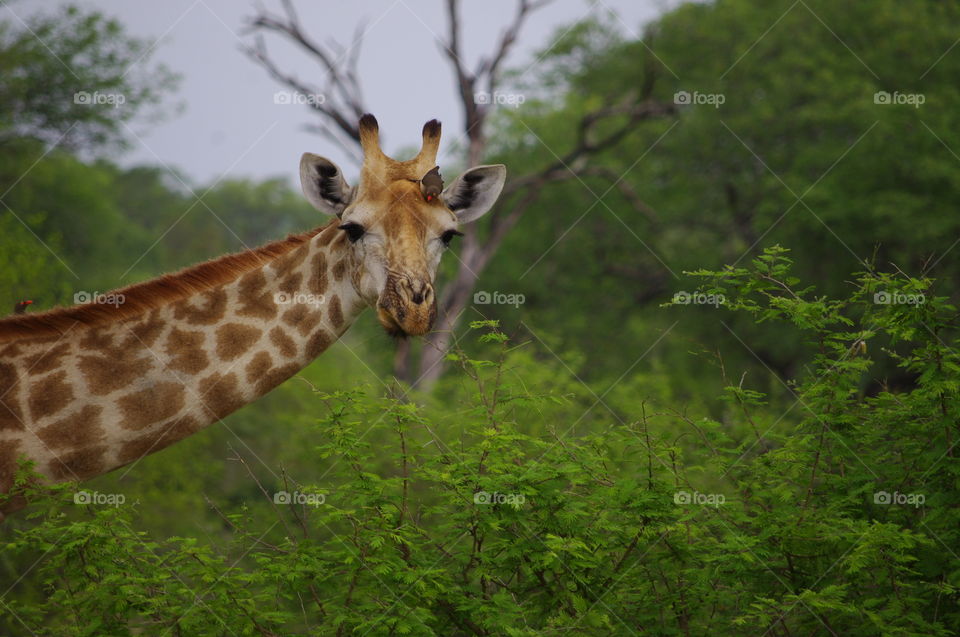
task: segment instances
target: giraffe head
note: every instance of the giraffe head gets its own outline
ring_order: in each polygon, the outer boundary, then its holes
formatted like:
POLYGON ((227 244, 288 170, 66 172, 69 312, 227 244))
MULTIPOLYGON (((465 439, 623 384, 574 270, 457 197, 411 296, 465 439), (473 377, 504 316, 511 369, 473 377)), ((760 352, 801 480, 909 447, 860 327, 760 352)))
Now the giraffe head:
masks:
POLYGON ((359 131, 364 158, 358 185, 349 187, 338 165, 323 157, 306 152, 301 158, 300 173, 302 189, 308 200, 321 212, 339 217, 341 229, 348 239, 353 284, 361 298, 377 311, 377 318, 389 334, 399 336, 424 334, 430 330, 437 313, 434 279, 443 251, 458 234, 458 224, 474 221, 488 211, 500 195, 507 171, 503 165, 480 166, 469 169, 444 188, 436 164, 441 125, 434 119, 424 124, 421 150, 412 160, 397 161, 384 154, 380 147, 377 120, 369 114, 360 118, 359 131))

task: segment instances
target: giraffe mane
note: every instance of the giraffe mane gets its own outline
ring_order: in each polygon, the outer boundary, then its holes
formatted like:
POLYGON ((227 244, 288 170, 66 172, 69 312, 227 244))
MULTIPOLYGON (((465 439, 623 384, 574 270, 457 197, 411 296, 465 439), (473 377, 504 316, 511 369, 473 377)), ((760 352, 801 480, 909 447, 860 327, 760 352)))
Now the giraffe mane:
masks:
POLYGON ((55 308, 44 312, 12 316, 0 320, 0 343, 40 337, 58 337, 79 326, 92 327, 126 319, 232 281, 243 274, 304 244, 328 226, 317 228, 238 253, 226 255, 139 283, 114 290, 108 294, 123 295, 123 303, 116 305, 98 304, 94 303, 55 308))

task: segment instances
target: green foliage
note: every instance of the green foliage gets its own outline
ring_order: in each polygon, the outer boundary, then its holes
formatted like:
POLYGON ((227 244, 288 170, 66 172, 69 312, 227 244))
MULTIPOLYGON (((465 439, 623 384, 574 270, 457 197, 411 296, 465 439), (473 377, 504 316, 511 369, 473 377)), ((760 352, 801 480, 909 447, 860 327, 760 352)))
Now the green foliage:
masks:
MULTIPOLYGON (((14 302, 24 297, 37 300, 36 310, 72 302, 73 292, 104 290, 155 240, 139 227, 127 223, 124 202, 116 198, 110 165, 85 163, 76 155, 82 151, 86 156, 124 146, 129 136, 128 124, 143 115, 153 117, 160 96, 174 84, 174 77, 161 66, 148 65, 152 44, 128 36, 119 23, 98 13, 68 5, 51 14, 34 14, 22 20, 14 17, 0 23, 0 224, 0 288, 6 295, 0 315, 8 313, 14 302)), ((11 16, 16 16, 17 7, 8 7, 11 16)))
POLYGON ((454 351, 463 384, 445 387, 453 399, 428 408, 359 391, 313 391, 321 416, 312 431, 315 482, 267 481, 250 474, 254 488, 243 505, 212 504, 223 525, 220 539, 150 539, 137 528, 141 506, 63 505, 73 491, 34 496, 35 524, 19 532, 6 548, 29 557, 49 552, 37 568, 50 599, 7 604, 37 635, 128 634, 166 630, 187 634, 586 634, 734 634, 951 635, 960 630, 960 560, 951 549, 960 543, 954 451, 960 414, 954 309, 929 280, 873 271, 859 274, 846 298, 827 297, 798 281, 786 251, 773 247, 747 266, 697 272, 701 293, 723 294, 725 310, 798 337, 811 351, 811 367, 790 384, 793 406, 740 383, 725 390, 727 408, 718 420, 678 412, 640 396, 587 431, 570 432, 582 396, 541 392, 542 371, 489 320, 471 324, 492 360, 454 351), (910 389, 864 391, 864 377, 883 359, 890 359, 916 378, 910 389))
MULTIPOLYGON (((651 310, 681 290, 681 271, 741 262, 776 242, 789 245, 798 257, 798 276, 816 283, 825 294, 844 295, 846 274, 871 261, 937 277, 956 300, 960 278, 960 252, 951 246, 960 234, 957 215, 960 141, 955 123, 958 87, 948 79, 960 73, 960 56, 953 55, 960 15, 957 5, 927 0, 906 3, 887 0, 857 4, 820 0, 722 0, 684 3, 646 26, 640 38, 610 38, 607 46, 598 45, 597 31, 615 33, 622 24, 604 19, 572 28, 524 80, 529 102, 521 109, 498 109, 503 161, 531 171, 554 163, 576 144, 575 124, 584 113, 637 95, 672 105, 677 93, 724 96, 723 104, 679 104, 676 116, 642 122, 613 148, 590 160, 579 177, 550 188, 522 219, 479 282, 479 288, 527 295, 522 320, 536 329, 562 325, 565 339, 579 343, 587 358, 577 373, 589 380, 622 373, 650 343, 649 335, 672 326, 671 339, 688 339, 713 349, 736 343, 723 325, 686 312, 660 313, 651 310), (922 105, 875 103, 879 91, 925 97, 922 105)), ((764 363, 784 375, 796 373, 806 362, 801 348, 771 332, 757 331, 751 346, 764 363)), ((679 348, 665 360, 674 387, 694 396, 706 381, 679 348)), ((511 331, 519 316, 510 306, 479 308, 511 331)), ((765 372, 751 354, 729 351, 727 360, 765 372)), ((745 315, 727 325, 736 332, 749 327, 745 315)))
POLYGON ((0 312, 5 313, 11 311, 13 304, 25 299, 37 301, 58 301, 66 298, 70 288, 67 273, 55 259, 60 247, 59 235, 50 233, 45 241, 50 250, 43 249, 43 240, 33 234, 30 228, 42 225, 42 212, 19 218, 11 214, 0 214, 0 289, 7 290, 9 295, 6 299, 8 307, 0 307, 0 312), (38 292, 47 294, 52 298, 42 299, 36 296, 38 292), (43 280, 43 291, 39 290, 36 283, 43 280))
POLYGON ((66 5, 53 15, 35 15, 23 21, 16 19, 0 23, 0 146, 18 138, 35 138, 44 142, 89 151, 106 146, 123 146, 128 136, 123 126, 156 101, 159 96, 174 84, 176 78, 160 65, 145 71, 129 72, 134 65, 147 63, 152 47, 149 42, 129 37, 118 22, 95 11, 82 10, 73 5, 66 5))

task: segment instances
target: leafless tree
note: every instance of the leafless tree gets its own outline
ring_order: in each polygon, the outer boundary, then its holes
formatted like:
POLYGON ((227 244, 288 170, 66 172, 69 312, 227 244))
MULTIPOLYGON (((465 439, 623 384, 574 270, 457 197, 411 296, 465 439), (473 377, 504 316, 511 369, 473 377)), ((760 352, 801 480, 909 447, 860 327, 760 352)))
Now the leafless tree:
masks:
MULTIPOLYGON (((462 314, 469 305, 477 281, 510 231, 539 197, 545 187, 554 182, 589 176, 609 180, 640 213, 648 217, 653 213, 638 196, 616 176, 587 165, 593 156, 618 144, 643 120, 673 115, 674 105, 652 99, 654 73, 652 67, 642 88, 615 103, 584 114, 577 123, 573 149, 549 165, 523 175, 511 166, 508 181, 497 205, 490 214, 486 232, 465 234, 456 274, 440 293, 438 317, 434 332, 427 337, 416 370, 412 364, 413 354, 408 341, 400 341, 393 369, 397 377, 415 386, 430 387, 443 372, 445 357, 462 314), (612 129, 600 125, 613 121, 619 124, 612 129)), ((322 93, 326 99, 308 104, 320 118, 314 130, 340 145, 350 156, 359 159, 358 119, 366 110, 356 69, 364 26, 359 26, 348 49, 335 42, 323 45, 305 31, 291 0, 280 0, 280 14, 261 8, 247 23, 255 42, 245 52, 277 81, 292 90, 306 94, 322 93), (280 36, 309 55, 322 68, 325 85, 311 86, 278 66, 266 51, 265 34, 280 36)), ((438 43, 456 78, 455 90, 464 111, 465 166, 481 164, 486 155, 489 103, 478 103, 475 94, 494 95, 502 85, 505 64, 516 44, 519 34, 531 15, 554 0, 518 0, 512 20, 493 44, 491 52, 481 58, 471 70, 462 57, 460 0, 445 0, 447 35, 438 43)))

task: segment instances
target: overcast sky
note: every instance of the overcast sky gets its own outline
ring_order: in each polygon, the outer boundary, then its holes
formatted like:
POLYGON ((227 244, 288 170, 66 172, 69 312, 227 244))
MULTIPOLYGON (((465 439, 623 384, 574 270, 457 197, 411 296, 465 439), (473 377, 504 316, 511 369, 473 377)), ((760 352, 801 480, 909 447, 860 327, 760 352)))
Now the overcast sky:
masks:
MULTIPOLYGON (((76 0, 72 3, 98 9, 122 21, 129 33, 155 43, 152 57, 183 77, 176 94, 167 99, 171 107, 179 100, 184 110, 159 124, 133 126, 139 137, 132 150, 116 159, 125 165, 160 162, 181 169, 192 183, 207 184, 223 176, 295 177, 299 157, 303 151, 317 152, 341 163, 348 175, 356 173, 345 154, 324 138, 304 130, 304 125, 316 120, 303 105, 275 105, 274 96, 281 87, 241 52, 240 47, 253 41, 244 31, 244 21, 256 11, 254 0, 76 0)), ((294 0, 305 28, 321 43, 333 38, 348 46, 359 22, 367 23, 358 63, 366 104, 380 122, 383 144, 388 152, 419 143, 419 130, 427 119, 440 118, 448 132, 462 129, 462 116, 453 92, 452 73, 437 45, 438 34, 446 33, 442 0, 294 0)), ((643 24, 677 2, 673 0, 556 0, 526 23, 508 66, 527 70, 528 77, 536 77, 536 52, 549 46, 560 28, 586 16, 592 11, 613 10, 624 33, 635 36, 643 24)), ((480 55, 488 50, 515 13, 516 0, 465 0, 462 25, 466 63, 472 66, 480 55)), ((268 48, 280 66, 308 82, 319 79, 319 66, 275 36, 267 39, 268 48)), ((45 0, 35 3, 17 3, 0 9, 0 17, 8 18, 11 10, 24 17, 34 10, 50 10, 67 1, 45 0)), ((262 6, 280 13, 279 0, 259 0, 262 6)))

